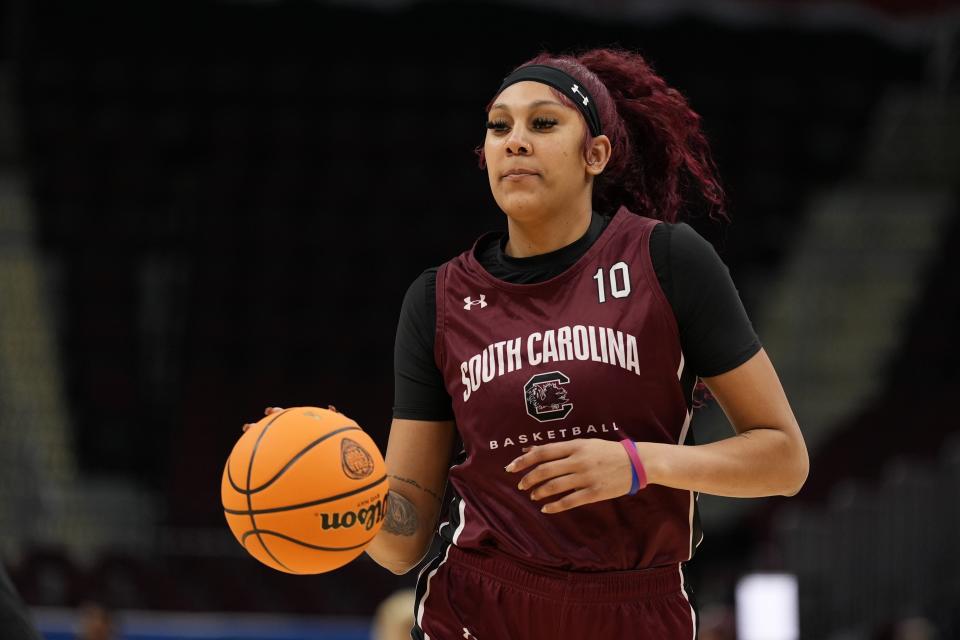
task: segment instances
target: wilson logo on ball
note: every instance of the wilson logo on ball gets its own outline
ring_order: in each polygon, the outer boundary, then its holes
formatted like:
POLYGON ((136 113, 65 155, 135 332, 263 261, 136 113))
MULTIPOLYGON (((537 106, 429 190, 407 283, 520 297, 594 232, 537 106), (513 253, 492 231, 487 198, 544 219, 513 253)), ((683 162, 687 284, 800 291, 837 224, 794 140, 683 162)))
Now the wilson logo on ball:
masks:
POLYGON ((374 469, 374 462, 372 456, 358 443, 346 437, 341 440, 341 459, 343 472, 351 479, 361 479, 370 476, 374 469))
POLYGON ((345 512, 332 514, 324 513, 321 514, 321 526, 323 530, 346 528, 350 528, 359 523, 369 530, 384 519, 386 506, 386 496, 383 499, 368 507, 362 508, 358 510, 350 510, 345 512))

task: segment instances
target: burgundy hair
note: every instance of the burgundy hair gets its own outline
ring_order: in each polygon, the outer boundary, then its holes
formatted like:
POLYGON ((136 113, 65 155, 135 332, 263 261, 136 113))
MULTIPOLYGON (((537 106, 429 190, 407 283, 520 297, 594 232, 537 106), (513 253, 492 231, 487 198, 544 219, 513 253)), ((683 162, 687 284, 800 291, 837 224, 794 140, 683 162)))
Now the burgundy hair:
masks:
MULTIPOLYGON (((597 211, 612 213, 622 205, 633 212, 668 222, 676 222, 685 212, 684 190, 692 185, 709 207, 710 216, 726 220, 725 198, 706 138, 700 127, 700 116, 690 108, 684 96, 658 76, 640 54, 621 49, 600 48, 573 55, 540 54, 516 68, 534 64, 544 64, 561 69, 584 84, 595 101, 604 134, 608 136, 612 145, 611 157, 602 174, 594 178, 593 205, 597 211)), ((577 109, 568 97, 551 87, 555 96, 570 108, 577 109)), ((593 140, 584 120, 586 132, 583 147, 585 154, 593 140)), ((477 150, 481 169, 486 167, 482 144, 477 150)), ((486 106, 488 112, 496 96, 486 106)))
MULTIPOLYGON (((720 182, 707 140, 700 127, 701 117, 690 108, 683 94, 667 84, 638 53, 616 48, 598 48, 574 55, 554 55, 545 52, 520 65, 543 64, 561 69, 584 84, 595 100, 603 132, 611 141, 611 157, 602 174, 594 178, 593 207, 600 212, 612 213, 622 205, 632 212, 672 223, 685 216, 685 189, 694 188, 709 208, 709 217, 729 220, 726 210, 726 196, 720 182)), ((583 121, 586 132, 583 145, 585 155, 593 139, 582 115, 567 96, 550 86, 556 98, 576 111, 583 121)), ((694 409, 700 409, 712 397, 703 382, 698 379, 694 392, 694 409)), ((485 157, 482 144, 477 149, 481 169, 485 168, 485 157)), ((485 107, 489 111, 497 95, 485 107)))

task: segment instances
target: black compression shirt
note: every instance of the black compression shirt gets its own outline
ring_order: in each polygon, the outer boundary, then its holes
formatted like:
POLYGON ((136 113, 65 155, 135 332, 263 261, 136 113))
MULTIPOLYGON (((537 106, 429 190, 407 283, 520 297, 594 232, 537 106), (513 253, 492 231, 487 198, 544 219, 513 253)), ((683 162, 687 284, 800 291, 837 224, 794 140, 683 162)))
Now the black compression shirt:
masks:
MULTIPOLYGON (((699 377, 714 376, 732 370, 752 357, 761 347, 726 267, 710 244, 688 225, 662 223, 655 226, 650 238, 651 259, 659 282, 677 320, 682 350, 691 370, 699 377)), ((394 418, 437 421, 453 419, 451 400, 444 387, 441 374, 434 360, 434 339, 436 327, 435 283, 437 266, 424 271, 408 288, 402 304, 395 344, 395 385, 394 418)), ((503 253, 508 237, 505 233, 478 247, 478 261, 492 275, 508 282, 521 284, 541 282, 556 276, 574 264, 589 249, 611 218, 594 213, 588 231, 575 242, 552 252, 524 258, 514 258, 503 253)))

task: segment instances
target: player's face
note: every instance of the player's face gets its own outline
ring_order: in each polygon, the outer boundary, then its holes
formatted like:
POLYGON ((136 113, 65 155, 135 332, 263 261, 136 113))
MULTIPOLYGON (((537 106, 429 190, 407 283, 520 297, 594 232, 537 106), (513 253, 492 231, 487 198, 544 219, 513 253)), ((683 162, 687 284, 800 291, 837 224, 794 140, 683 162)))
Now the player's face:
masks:
POLYGON ((493 195, 501 209, 510 217, 525 220, 548 216, 553 212, 590 199, 590 179, 582 146, 586 130, 585 123, 577 110, 560 103, 546 84, 530 81, 522 81, 509 86, 497 98, 488 114, 488 126, 484 146, 488 177, 493 195), (520 169, 529 173, 509 173, 520 169))

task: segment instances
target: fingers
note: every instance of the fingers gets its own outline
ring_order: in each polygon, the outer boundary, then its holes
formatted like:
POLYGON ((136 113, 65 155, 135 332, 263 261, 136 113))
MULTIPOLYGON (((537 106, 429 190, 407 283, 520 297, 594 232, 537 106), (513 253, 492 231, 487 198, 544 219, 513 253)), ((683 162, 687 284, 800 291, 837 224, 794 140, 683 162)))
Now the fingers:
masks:
MULTIPOLYGON (((267 416, 275 414, 284 411, 284 407, 266 407, 264 410, 264 415, 267 416)), ((255 423, 245 423, 242 427, 242 431, 244 432, 248 431, 250 427, 254 426, 255 423)), ((339 413, 332 403, 331 405, 328 405, 329 410, 339 413)))
POLYGON ((568 474, 556 477, 533 489, 530 493, 530 499, 535 501, 547 498, 551 496, 575 489, 585 488, 581 479, 575 474, 568 474))
POLYGON ((576 440, 546 444, 529 448, 527 452, 514 460, 504 468, 510 472, 516 472, 535 464, 564 457, 569 455, 576 451, 578 445, 576 440))
POLYGON ((524 490, 545 481, 573 472, 572 466, 567 458, 560 459, 539 464, 528 473, 522 477, 518 483, 518 489, 524 490))
POLYGON ((531 488, 530 499, 536 501, 565 494, 558 499, 543 505, 541 511, 545 513, 555 513, 574 508, 581 505, 618 497, 629 492, 630 484, 630 462, 619 443, 605 440, 587 438, 532 447, 504 468, 512 473, 529 467, 518 483, 519 490, 531 488))
POLYGON ((588 487, 576 491, 555 501, 545 504, 540 510, 545 513, 556 513, 564 511, 586 504, 599 501, 601 499, 595 490, 588 487))
MULTIPOLYGON (((266 407, 264 410, 264 415, 266 416, 274 414, 285 410, 281 407, 266 407)), ((256 423, 244 423, 241 430, 245 433, 256 423)))

